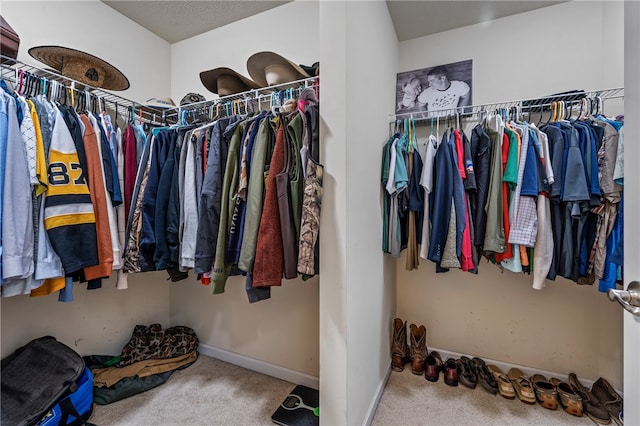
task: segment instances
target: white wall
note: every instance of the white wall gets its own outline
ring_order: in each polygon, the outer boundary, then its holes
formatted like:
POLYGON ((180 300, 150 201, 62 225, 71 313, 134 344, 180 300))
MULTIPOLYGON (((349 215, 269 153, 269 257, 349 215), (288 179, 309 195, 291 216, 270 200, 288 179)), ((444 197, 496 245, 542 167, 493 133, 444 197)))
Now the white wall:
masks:
MULTIPOLYGON (((169 283, 164 272, 130 276, 129 290, 115 291, 113 280, 105 281, 102 289, 87 292, 85 283, 77 285, 74 293, 75 301, 69 304, 58 303, 56 295, 32 299, 25 295, 1 300, 1 351, 3 356, 35 337, 52 334, 82 354, 117 354, 128 340, 135 324, 161 323, 164 327, 169 325, 169 283)), ((131 83, 131 89, 115 93, 131 100, 143 101, 154 96, 167 96, 170 83, 169 72, 169 44, 99 1, 66 2, 48 1, 39 2, 3 0, 1 13, 19 35, 21 40, 18 59, 40 67, 47 68, 27 54, 29 48, 40 45, 57 45, 78 49, 102 58, 122 71, 131 83)))
POLYGON ((361 2, 321 2, 320 12, 322 124, 321 135, 325 167, 321 237, 320 334, 321 365, 320 386, 322 424, 331 425, 343 424, 358 425, 370 419, 378 393, 384 385, 390 362, 390 328, 395 302, 394 263, 381 254, 381 227, 379 179, 380 150, 376 148, 376 141, 382 143, 387 132, 388 115, 395 96, 394 86, 380 83, 395 81, 398 50, 396 37, 385 2, 365 1, 361 2))
MULTIPOLYGON (((625 58, 625 137, 636 142, 640 137, 640 42, 640 28, 638 24, 640 20, 640 2, 625 2, 624 10, 625 14, 624 18, 625 26, 624 30, 625 40, 624 50, 625 58)), ((637 213, 640 209, 639 172, 635 167, 626 167, 625 172, 625 185, 627 192, 625 196, 624 242, 625 264, 625 289, 631 281, 637 280, 640 275, 640 266, 637 261, 636 253, 640 252, 640 231, 637 213)), ((640 365, 637 361, 640 357, 640 318, 624 311, 624 369, 625 375, 624 394, 627 401, 640 401, 640 365)), ((625 424, 640 424, 640 404, 626 404, 624 411, 625 424)), ((640 146, 636 143, 625 145, 625 164, 634 164, 640 156, 640 146)))
POLYGON ((208 99, 218 97, 206 89, 200 81, 200 72, 219 67, 228 67, 250 78, 246 66, 247 60, 252 54, 263 51, 272 51, 281 55, 298 64, 310 65, 318 61, 319 48, 318 29, 318 2, 314 0, 303 0, 292 2, 180 42, 174 43, 171 47, 171 96, 177 104, 185 94, 191 92, 200 93, 208 99))
MULTIPOLYGON (((249 304, 244 289, 244 277, 229 277, 225 294, 211 295, 208 288, 190 279, 171 289, 171 323, 192 326, 203 343, 318 377, 319 373, 319 320, 318 277, 305 282, 300 279, 285 281, 282 288, 273 288, 271 300, 249 304)), ((172 45, 172 97, 176 103, 188 92, 201 93, 210 99, 215 96, 204 88, 199 78, 199 72, 221 66, 230 67, 247 76, 246 61, 252 54, 264 50, 273 51, 297 63, 310 64, 318 61, 319 50, 318 33, 318 4, 315 0, 290 3, 172 45), (304 31, 297 30, 304 21, 304 31), (294 23, 287 27, 286 22, 294 23)))
POLYGON ((347 269, 347 302, 348 406, 347 425, 361 424, 373 408, 371 404, 386 382, 386 375, 390 367, 391 327, 394 312, 395 294, 394 263, 382 254, 382 215, 371 213, 380 211, 379 165, 382 151, 373 147, 380 147, 388 135, 388 117, 395 100, 394 84, 379 84, 383 82, 393 82, 397 71, 398 41, 386 4, 380 1, 359 2, 347 2, 347 51, 346 84, 347 138, 344 142, 347 162, 345 184, 347 191, 346 255, 347 269))
POLYGON ((29 48, 42 45, 56 45, 77 49, 98 56, 120 70, 129 80, 130 88, 124 91, 118 91, 113 93, 141 103, 152 97, 160 97, 169 96, 170 78, 170 44, 98 0, 68 1, 26 1, 2 0, 2 15, 20 36, 21 40, 18 59, 42 68, 49 68, 28 55, 29 48))
POLYGON ((323 193, 320 234, 320 270, 322 284, 320 290, 320 368, 320 405, 322 412, 320 422, 324 425, 347 424, 348 401, 347 292, 347 196, 346 164, 347 116, 346 100, 347 80, 347 50, 344 41, 347 34, 346 2, 320 2, 320 45, 321 79, 321 125, 320 132, 322 161, 325 165, 323 177, 323 193))
MULTIPOLYGON (((482 261, 477 276, 455 270, 445 274, 435 274, 433 263, 421 259, 420 270, 409 272, 404 270, 404 256, 398 261, 397 284, 397 313, 404 320, 426 325, 429 346, 567 374, 572 371, 582 377, 594 380, 601 376, 606 377, 619 390, 622 384, 622 326, 620 310, 593 286, 582 287, 562 278, 548 283, 542 291, 532 290, 530 276, 497 271, 495 267, 482 261)), ((623 2, 574 1, 484 23, 400 43, 399 71, 408 71, 473 58, 473 104, 542 96, 572 89, 590 90, 623 86, 623 2), (586 35, 582 43, 580 34, 586 35)))

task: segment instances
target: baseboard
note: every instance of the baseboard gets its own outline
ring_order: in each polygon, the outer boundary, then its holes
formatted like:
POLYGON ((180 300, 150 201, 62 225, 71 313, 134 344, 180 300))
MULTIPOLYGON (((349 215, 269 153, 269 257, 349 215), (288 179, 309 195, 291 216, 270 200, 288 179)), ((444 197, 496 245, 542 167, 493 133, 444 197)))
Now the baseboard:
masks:
POLYGON ((385 375, 380 382, 376 390, 375 397, 372 401, 370 405, 365 418, 363 425, 370 426, 373 420, 374 416, 382 395, 389 379, 391 371, 390 364, 385 375))
MULTIPOLYGON (((541 374, 547 378, 556 377, 564 381, 567 381, 567 373, 561 373, 538 369, 532 367, 519 365, 487 358, 481 358, 488 364, 493 364, 497 366, 506 374, 510 368, 516 367, 522 370, 526 374, 530 376, 536 374, 541 374)), ((448 358, 453 358, 457 359, 464 355, 471 357, 473 357, 468 355, 430 347, 429 350, 432 351, 434 350, 440 353, 444 362, 448 358)), ((579 377, 580 382, 588 388, 591 388, 594 382, 593 380, 585 379, 579 377)), ((623 395, 622 391, 615 389, 619 394, 623 395)))
POLYGON ((315 389, 319 389, 319 378, 294 370, 236 353, 223 349, 200 343, 199 348, 200 353, 225 362, 280 379, 296 384, 300 384, 315 389))

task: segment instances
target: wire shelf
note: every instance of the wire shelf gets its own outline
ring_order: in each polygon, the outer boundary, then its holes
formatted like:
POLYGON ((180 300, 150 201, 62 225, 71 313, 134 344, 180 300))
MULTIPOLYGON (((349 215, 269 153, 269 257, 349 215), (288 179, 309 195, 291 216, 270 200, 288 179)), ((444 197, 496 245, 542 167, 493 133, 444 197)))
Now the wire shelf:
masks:
POLYGON ((271 106, 275 105, 280 106, 288 99, 297 97, 306 88, 312 87, 319 91, 319 77, 308 78, 251 90, 230 95, 220 97, 210 100, 193 103, 164 110, 163 115, 163 120, 171 123, 175 123, 181 120, 184 113, 197 120, 204 118, 211 118, 214 112, 214 108, 220 110, 224 107, 224 114, 229 115, 233 113, 247 113, 251 110, 258 110, 262 108, 263 104, 267 103, 271 106))
POLYGON ((408 118, 413 118, 416 122, 440 118, 468 118, 481 117, 490 112, 499 111, 514 111, 519 114, 527 112, 530 113, 540 113, 550 110, 561 101, 570 108, 572 108, 584 99, 590 101, 596 101, 601 104, 606 100, 624 98, 624 88, 611 88, 606 89, 587 91, 575 91, 546 96, 538 98, 505 101, 494 103, 478 104, 470 106, 445 109, 434 111, 418 111, 389 115, 389 121, 394 122, 408 118))
POLYGON ((62 75, 52 70, 44 69, 0 54, 2 60, 0 77, 4 80, 9 81, 15 85, 17 89, 28 84, 37 84, 39 80, 43 88, 49 82, 54 81, 63 85, 67 89, 73 88, 76 99, 84 99, 84 94, 88 93, 90 98, 96 99, 104 103, 106 109, 111 109, 124 116, 128 114, 134 114, 145 122, 156 124, 163 124, 160 120, 164 112, 160 109, 147 107, 139 103, 112 93, 103 89, 94 87, 62 75))

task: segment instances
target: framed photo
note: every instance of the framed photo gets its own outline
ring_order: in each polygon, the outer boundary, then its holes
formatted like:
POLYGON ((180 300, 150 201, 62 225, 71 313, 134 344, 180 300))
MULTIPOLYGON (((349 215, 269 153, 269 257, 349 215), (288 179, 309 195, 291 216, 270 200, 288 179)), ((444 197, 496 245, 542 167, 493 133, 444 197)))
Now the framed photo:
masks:
POLYGON ((472 108, 463 108, 472 106, 472 59, 463 61, 400 73, 397 74, 396 95, 396 114, 415 113, 419 116, 432 116, 432 112, 439 111, 435 116, 445 116, 455 114, 458 107, 460 113, 470 112, 472 108))

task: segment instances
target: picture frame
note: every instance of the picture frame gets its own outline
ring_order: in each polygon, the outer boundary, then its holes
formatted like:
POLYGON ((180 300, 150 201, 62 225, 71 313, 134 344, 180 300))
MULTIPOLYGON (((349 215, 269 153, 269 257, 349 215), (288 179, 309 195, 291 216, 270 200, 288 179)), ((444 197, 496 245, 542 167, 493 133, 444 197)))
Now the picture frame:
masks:
POLYGON ((412 114, 416 117, 425 116, 444 116, 471 112, 472 98, 472 59, 452 63, 398 73, 396 84, 396 114, 412 114))

